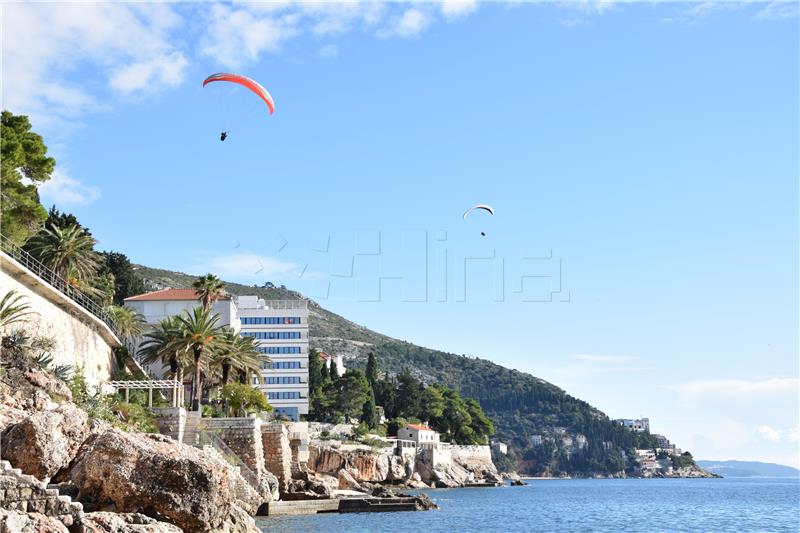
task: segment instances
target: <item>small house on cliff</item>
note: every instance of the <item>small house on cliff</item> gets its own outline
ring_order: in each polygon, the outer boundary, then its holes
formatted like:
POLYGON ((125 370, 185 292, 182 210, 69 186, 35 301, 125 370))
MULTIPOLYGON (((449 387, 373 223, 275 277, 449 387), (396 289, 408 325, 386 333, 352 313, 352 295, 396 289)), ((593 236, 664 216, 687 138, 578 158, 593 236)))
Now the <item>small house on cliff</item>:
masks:
POLYGON ((416 424, 407 424, 405 427, 398 430, 397 437, 400 440, 408 440, 413 441, 418 448, 422 444, 438 444, 440 441, 440 434, 426 425, 416 424))

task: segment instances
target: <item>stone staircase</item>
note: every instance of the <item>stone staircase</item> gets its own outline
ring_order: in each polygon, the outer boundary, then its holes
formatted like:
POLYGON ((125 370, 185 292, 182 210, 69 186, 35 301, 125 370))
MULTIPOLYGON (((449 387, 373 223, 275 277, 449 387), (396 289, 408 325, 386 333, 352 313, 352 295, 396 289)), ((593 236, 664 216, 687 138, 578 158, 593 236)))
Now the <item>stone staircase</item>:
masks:
POLYGON ((186 413, 186 416, 182 443, 189 445, 194 446, 198 445, 199 433, 201 429, 201 419, 202 411, 191 411, 186 413))
POLYGON ((79 522, 83 512, 82 504, 78 502, 73 502, 69 496, 59 494, 59 490, 55 488, 50 488, 43 482, 30 475, 23 474, 21 470, 13 467, 8 461, 2 460, 0 464, 0 508, 23 513, 39 513, 58 519, 67 527, 79 522))

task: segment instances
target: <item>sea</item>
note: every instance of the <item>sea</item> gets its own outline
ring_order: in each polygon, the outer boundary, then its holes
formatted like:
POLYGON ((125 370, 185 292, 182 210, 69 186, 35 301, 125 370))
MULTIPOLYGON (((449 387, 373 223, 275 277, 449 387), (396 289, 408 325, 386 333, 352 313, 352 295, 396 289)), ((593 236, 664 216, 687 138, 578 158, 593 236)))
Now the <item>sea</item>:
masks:
POLYGON ((578 532, 800 532, 800 479, 784 478, 723 478, 719 479, 528 479, 529 486, 515 487, 440 489, 424 491, 440 506, 438 510, 423 512, 328 514, 259 518, 257 522, 262 531, 289 533, 441 533, 578 532))

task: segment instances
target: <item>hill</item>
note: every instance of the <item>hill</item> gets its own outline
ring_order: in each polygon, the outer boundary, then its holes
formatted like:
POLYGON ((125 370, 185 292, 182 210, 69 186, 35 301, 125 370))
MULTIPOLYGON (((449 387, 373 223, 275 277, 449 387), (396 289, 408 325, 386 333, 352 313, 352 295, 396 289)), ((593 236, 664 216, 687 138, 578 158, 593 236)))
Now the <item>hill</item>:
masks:
MULTIPOLYGON (((354 323, 322 307, 310 300, 310 344, 317 349, 344 355, 348 366, 364 368, 368 353, 373 352, 377 356, 381 371, 396 374, 405 368, 426 383, 441 383, 458 390, 463 396, 476 399, 497 428, 496 439, 509 444, 511 451, 507 466, 532 474, 615 472, 623 469, 634 448, 655 447, 655 440, 648 434, 633 433, 612 422, 604 413, 585 402, 572 396, 553 384, 529 374, 501 366, 488 360, 449 353, 422 347, 384 335, 354 323)), ((151 289, 167 287, 189 287, 196 276, 141 266, 136 267, 151 289)), ((301 294, 279 285, 250 286, 226 282, 226 290, 235 295, 255 294, 264 299, 303 299, 301 294)))
POLYGON ((773 463, 768 463, 753 461, 743 461, 731 460, 721 461, 699 460, 695 462, 705 470, 726 477, 767 477, 800 478, 800 470, 792 467, 773 463))

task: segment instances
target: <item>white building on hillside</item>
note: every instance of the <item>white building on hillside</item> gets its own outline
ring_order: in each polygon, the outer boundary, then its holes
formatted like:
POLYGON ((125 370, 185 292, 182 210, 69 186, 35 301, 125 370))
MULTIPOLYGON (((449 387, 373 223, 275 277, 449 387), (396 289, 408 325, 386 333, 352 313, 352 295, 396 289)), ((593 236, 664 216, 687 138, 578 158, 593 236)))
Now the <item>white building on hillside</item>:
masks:
POLYGON ((241 335, 255 338, 259 350, 263 355, 261 388, 276 412, 296 421, 303 415, 308 414, 309 405, 308 400, 308 309, 306 300, 264 300, 254 296, 239 296, 238 301, 238 315, 241 322, 241 335))
MULTIPOLYGON (((129 308, 144 316, 146 326, 145 331, 153 328, 163 319, 189 312, 202 305, 197 296, 195 289, 164 289, 156 291, 129 297, 124 300, 125 307, 129 308)), ((218 325, 231 327, 234 331, 240 330, 240 323, 237 312, 236 302, 230 295, 225 295, 212 304, 212 313, 219 315, 218 325)), ((145 369, 159 379, 165 375, 166 369, 156 365, 150 365, 145 369)), ((138 354, 134 355, 139 360, 138 354)))
POLYGON ((344 365, 344 359, 342 355, 332 355, 326 352, 319 352, 320 359, 328 370, 330 370, 331 364, 336 364, 337 372, 339 376, 343 375, 345 373, 346 369, 344 365))
POLYGON ((422 444, 438 444, 440 441, 440 434, 434 430, 427 426, 418 424, 407 424, 405 427, 398 430, 397 437, 400 440, 407 440, 414 441, 418 447, 422 444))
POLYGON ((639 432, 649 432, 650 429, 649 418, 642 418, 640 419, 620 419, 614 420, 618 423, 632 431, 639 432))

